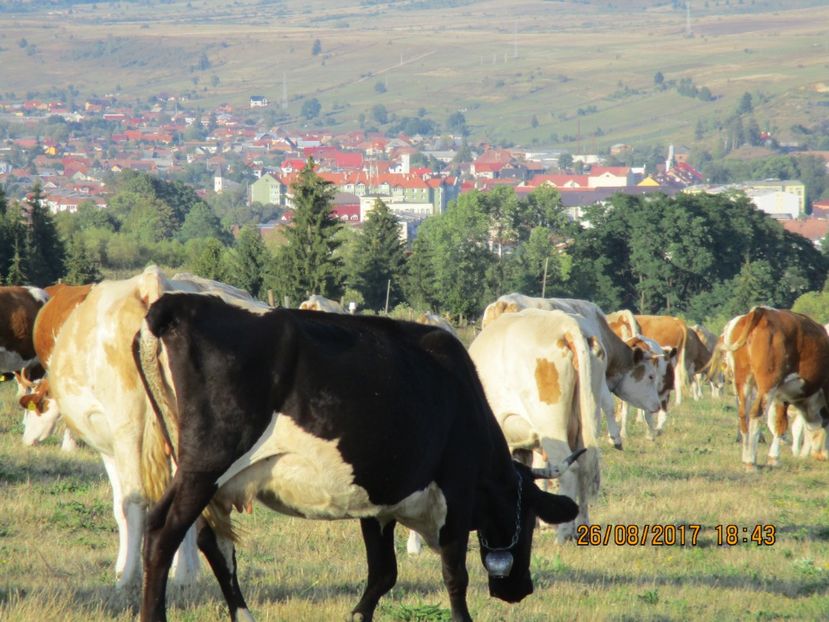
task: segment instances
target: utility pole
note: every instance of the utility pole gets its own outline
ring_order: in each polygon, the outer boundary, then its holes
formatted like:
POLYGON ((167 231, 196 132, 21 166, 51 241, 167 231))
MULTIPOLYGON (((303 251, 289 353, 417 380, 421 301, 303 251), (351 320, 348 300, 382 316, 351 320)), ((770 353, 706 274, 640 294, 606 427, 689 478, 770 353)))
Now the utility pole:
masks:
POLYGON ((542 286, 541 298, 545 298, 548 267, 549 257, 545 258, 542 286))

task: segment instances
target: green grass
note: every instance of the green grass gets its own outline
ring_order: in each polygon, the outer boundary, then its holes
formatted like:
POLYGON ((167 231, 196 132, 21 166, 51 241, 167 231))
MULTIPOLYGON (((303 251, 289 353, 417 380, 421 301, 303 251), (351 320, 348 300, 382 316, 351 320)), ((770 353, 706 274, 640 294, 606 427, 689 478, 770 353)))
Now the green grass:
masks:
POLYGON ((283 73, 288 81, 289 113, 296 118, 304 99, 317 96, 323 107, 322 125, 342 130, 355 129, 359 115, 379 103, 398 116, 414 116, 422 106, 439 123, 455 110, 463 110, 474 136, 523 144, 556 142, 576 151, 605 148, 617 142, 692 142, 697 119, 725 119, 745 91, 767 95, 771 100, 756 110, 757 121, 785 140, 793 123, 812 124, 823 96, 817 88, 827 81, 829 5, 802 2, 771 12, 768 3, 712 9, 694 8, 694 38, 684 38, 684 12, 662 7, 632 10, 559 2, 521 2, 506 16, 501 2, 433 3, 440 8, 404 11, 405 3, 377 5, 355 2, 287 2, 271 5, 245 1, 231 3, 203 2, 162 4, 126 3, 77 6, 72 13, 0 14, 0 63, 4 67, 3 92, 23 93, 74 84, 85 96, 117 91, 128 100, 160 92, 196 91, 192 105, 205 108, 227 101, 244 110, 251 94, 264 94, 280 107, 283 73), (653 76, 660 70, 668 81, 691 78, 699 87, 707 86, 718 99, 709 103, 654 89, 653 76), (193 68, 205 53, 212 66, 204 72, 193 68), (617 98, 620 82, 637 94, 617 98), (595 105, 598 112, 579 117, 577 109, 595 105), (313 40, 322 41, 322 54, 310 54, 313 40), (388 85, 383 95, 374 92, 377 81, 388 85), (30 46, 17 45, 24 36, 30 46), (534 115, 539 127, 530 127, 534 115))
MULTIPOLYGON (((736 416, 729 397, 721 402, 707 399, 672 408, 665 434, 652 443, 644 438, 644 425, 633 423, 625 451, 604 450, 601 493, 591 509, 591 521, 601 525, 701 525, 696 546, 556 546, 552 529, 536 532, 532 570, 537 592, 514 607, 490 598, 473 536, 468 561, 470 575, 469 606, 476 621, 627 620, 825 620, 829 614, 829 507, 826 489, 828 464, 792 459, 785 447, 782 467, 745 473, 740 463, 739 447, 735 440, 736 416), (776 542, 772 547, 740 543, 733 547, 716 545, 716 525, 752 526, 759 524, 776 526, 776 542)), ((117 548, 117 533, 110 509, 111 492, 98 457, 89 449, 63 455, 55 439, 36 449, 22 447, 18 412, 12 412, 12 386, 0 387, 0 620, 39 621, 135 620, 137 596, 114 591, 113 565, 117 548)), ((258 506, 253 514, 239 517, 246 534, 238 553, 241 584, 253 613, 262 621, 342 619, 358 600, 365 578, 364 555, 357 521, 315 522, 283 516, 258 506)), ((404 529, 398 532, 399 583, 379 605, 377 620, 447 620, 448 605, 437 556, 427 552, 418 557, 406 556, 404 529)), ((194 588, 170 591, 169 614, 171 621, 225 621, 227 612, 213 577, 205 574, 194 588)))

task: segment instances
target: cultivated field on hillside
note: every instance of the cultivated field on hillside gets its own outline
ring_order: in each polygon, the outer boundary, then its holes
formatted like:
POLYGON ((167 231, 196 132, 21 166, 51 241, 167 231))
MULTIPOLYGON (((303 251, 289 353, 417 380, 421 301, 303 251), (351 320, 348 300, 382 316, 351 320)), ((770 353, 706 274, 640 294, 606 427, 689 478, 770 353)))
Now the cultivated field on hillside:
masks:
POLYGON ((686 37, 685 12, 669 6, 623 9, 567 2, 519 1, 508 5, 492 0, 477 2, 380 3, 376 2, 227 2, 178 0, 171 3, 107 3, 78 5, 70 12, 0 13, 0 59, 3 96, 12 90, 17 95, 74 85, 83 95, 117 93, 129 101, 163 92, 177 95, 189 91, 193 105, 207 109, 223 101, 245 108, 250 94, 263 94, 280 113, 285 85, 288 116, 297 121, 303 101, 316 96, 322 104, 322 117, 307 124, 344 129, 355 128, 361 112, 371 121, 371 107, 380 103, 398 117, 416 116, 421 108, 440 124, 453 112, 462 110, 475 137, 524 144, 559 144, 575 151, 601 149, 618 142, 691 142, 698 119, 702 119, 712 140, 718 124, 734 111, 743 92, 754 93, 759 125, 785 140, 792 124, 810 125, 825 115, 829 101, 829 7, 826 3, 791 3, 792 9, 768 10, 768 3, 696 10, 691 21, 692 38, 686 37), (707 87, 716 99, 708 102, 679 95, 674 87, 657 91, 653 81, 658 71, 670 82, 688 78, 699 88, 707 87), (322 51, 313 56, 312 45, 318 38, 322 51))
MULTIPOLYGON (((829 465, 793 459, 785 450, 782 467, 744 473, 735 441, 736 416, 731 397, 721 402, 706 398, 698 403, 687 402, 672 411, 665 435, 654 442, 645 441, 642 424, 634 425, 625 451, 604 450, 602 490, 592 512, 592 520, 601 525, 686 525, 686 546, 616 546, 556 546, 550 530, 536 535, 533 566, 536 592, 515 607, 489 598, 474 536, 468 558, 470 577, 469 604, 477 621, 634 620, 825 620, 829 615, 829 465), (730 524, 751 529, 756 525, 775 526, 775 544, 762 546, 749 542, 717 547, 715 526, 730 524), (691 525, 701 525, 695 545, 690 544, 691 525)), ((113 587, 117 534, 111 511, 111 493, 99 460, 88 448, 71 455, 61 453, 54 440, 35 449, 21 447, 19 414, 11 408, 14 387, 0 386, 0 619, 18 622, 52 621, 135 620, 134 595, 116 594, 113 587)), ((239 520, 246 534, 238 553, 241 584, 257 621, 317 621, 341 619, 358 600, 364 579, 364 555, 357 522, 313 522, 282 516, 259 507, 239 520)), ((398 532, 399 583, 380 603, 377 620, 447 620, 448 608, 437 556, 427 552, 416 558, 406 556, 403 529, 398 532)), ((203 576, 196 587, 170 594, 170 620, 181 622, 225 621, 225 606, 212 576, 203 576)))

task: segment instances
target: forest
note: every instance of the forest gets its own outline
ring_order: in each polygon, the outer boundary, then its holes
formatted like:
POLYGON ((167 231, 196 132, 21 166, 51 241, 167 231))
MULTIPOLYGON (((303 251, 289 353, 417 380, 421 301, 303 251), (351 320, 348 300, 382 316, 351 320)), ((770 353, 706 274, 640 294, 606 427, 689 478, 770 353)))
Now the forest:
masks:
POLYGON ((42 190, 36 185, 20 203, 0 195, 0 280, 5 283, 44 286, 57 281, 80 283, 130 275, 150 262, 236 285, 265 300, 270 289, 277 304, 294 306, 313 293, 356 304, 362 312, 381 312, 404 308, 436 311, 459 321, 476 321, 485 306, 501 294, 516 291, 531 295, 589 298, 608 311, 626 307, 640 313, 670 313, 715 326, 758 303, 789 309, 805 293, 804 302, 817 308, 829 265, 826 255, 802 237, 785 231, 781 225, 755 208, 744 194, 614 195, 610 201, 587 208, 580 222, 570 220, 554 187, 541 187, 523 197, 510 187, 463 194, 442 214, 423 220, 412 243, 400 240, 400 224, 392 211, 379 199, 360 229, 344 225, 331 215, 335 188, 316 174, 310 160, 293 187, 294 207, 291 222, 265 241, 255 225, 228 227, 212 207, 184 183, 167 181, 141 172, 126 171, 115 177, 108 209, 82 204, 76 213, 52 216, 42 203, 42 190))

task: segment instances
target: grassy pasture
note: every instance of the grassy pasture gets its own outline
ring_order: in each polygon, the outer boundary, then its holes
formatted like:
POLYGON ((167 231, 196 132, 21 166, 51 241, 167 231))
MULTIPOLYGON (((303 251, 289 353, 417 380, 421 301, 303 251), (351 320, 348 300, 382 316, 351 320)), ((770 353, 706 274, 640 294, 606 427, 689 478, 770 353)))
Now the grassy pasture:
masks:
POLYGON ((723 119, 735 109, 740 96, 747 91, 769 98, 755 113, 762 128, 767 124, 783 139, 793 123, 812 124, 826 96, 820 91, 827 78, 829 6, 823 3, 804 10, 800 2, 788 10, 733 13, 734 9, 696 10, 692 38, 684 38, 685 14, 664 6, 622 11, 563 2, 522 1, 510 4, 508 15, 495 0, 413 10, 404 3, 383 5, 353 2, 301 3, 290 0, 280 4, 199 2, 146 5, 142 3, 79 5, 70 13, 0 14, 0 63, 3 67, 2 92, 46 91, 49 86, 75 85, 83 95, 120 91, 126 99, 162 92, 196 91, 194 105, 206 108, 226 100, 243 109, 250 94, 265 94, 279 108, 284 74, 287 83, 289 115, 298 116, 303 100, 317 96, 323 107, 322 125, 343 129, 356 127, 358 116, 380 103, 397 116, 414 116, 422 106, 437 122, 462 109, 475 136, 526 144, 558 142, 572 149, 603 148, 620 141, 691 141, 697 119, 723 119), (709 87, 717 101, 706 102, 654 89, 653 76, 660 70, 668 81, 691 78, 698 87, 709 87), (204 52, 212 65, 203 71, 194 68, 204 52), (315 38, 322 42, 322 53, 313 57, 311 47, 315 38), (374 90, 379 81, 388 89, 381 95, 374 90), (597 112, 577 114, 594 105, 597 112))
MULTIPOLYGON (((795 460, 784 452, 783 466, 747 474, 740 465, 738 445, 734 442, 736 415, 730 400, 706 400, 687 402, 672 411, 666 433, 654 443, 644 440, 643 424, 634 424, 625 451, 604 451, 602 490, 592 509, 592 520, 599 524, 700 524, 696 546, 556 546, 551 531, 536 532, 533 565, 536 593, 513 607, 489 598, 473 535, 468 561, 470 576, 469 604, 476 621, 625 620, 826 620, 829 616, 829 495, 826 484, 828 464, 795 460), (717 547, 715 525, 775 525, 777 542, 772 546, 741 544, 717 547)), ((110 490, 99 460, 88 448, 66 456, 53 439, 35 450, 21 446, 19 413, 12 411, 13 387, 0 385, 0 617, 14 622, 64 620, 68 622, 136 619, 136 594, 116 594, 112 570, 118 538, 110 507, 110 490)), ((239 519, 247 535, 238 553, 241 584, 257 621, 340 619, 357 602, 364 580, 364 556, 357 521, 327 523, 293 519, 259 508, 239 519)), ((380 603, 377 620, 445 620, 449 610, 436 555, 427 552, 416 558, 406 556, 403 530, 398 531, 399 584, 380 603)), ((212 576, 204 575, 195 587, 170 592, 170 620, 182 622, 226 620, 225 606, 212 576)))

